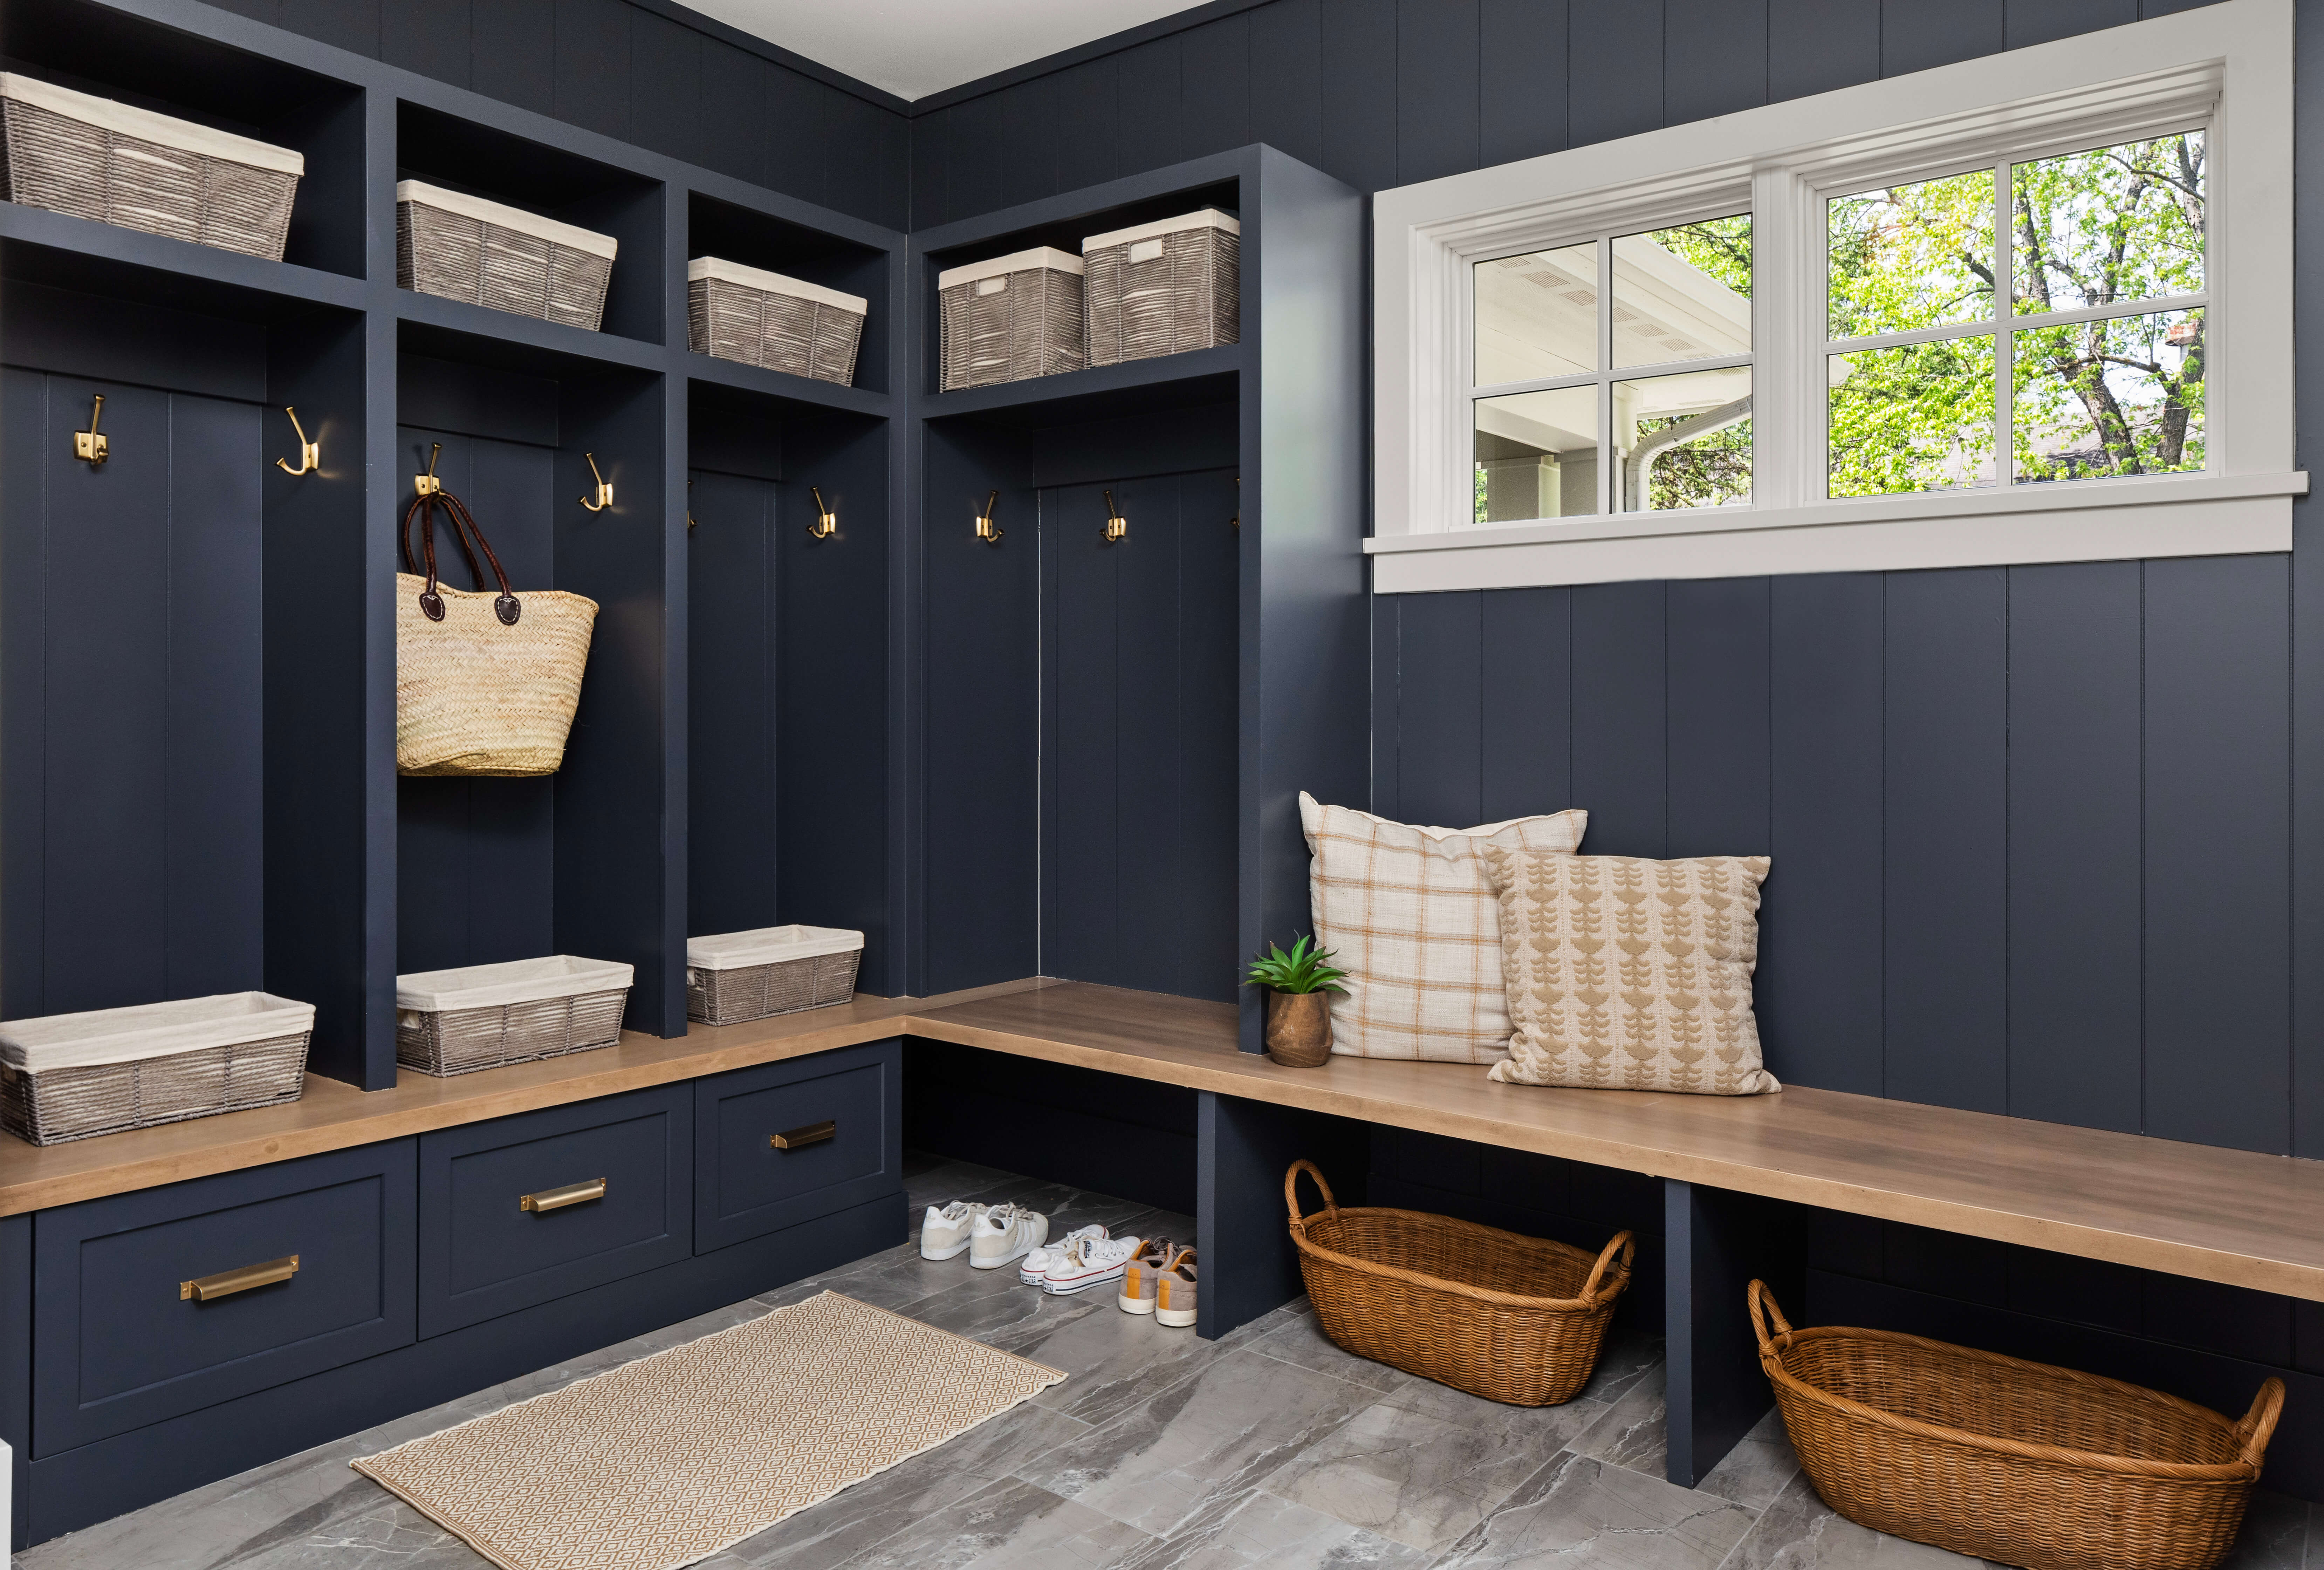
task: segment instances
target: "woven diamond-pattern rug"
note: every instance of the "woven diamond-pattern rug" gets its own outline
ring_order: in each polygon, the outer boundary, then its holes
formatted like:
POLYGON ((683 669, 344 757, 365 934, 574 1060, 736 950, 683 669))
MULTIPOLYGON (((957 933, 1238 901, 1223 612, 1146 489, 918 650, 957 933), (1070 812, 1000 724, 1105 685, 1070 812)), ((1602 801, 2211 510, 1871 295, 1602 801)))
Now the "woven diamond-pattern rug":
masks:
POLYGON ((827 1290, 816 1298, 352 1464, 506 1570, 677 1570, 992 1418, 1065 1379, 1063 1373, 827 1290))

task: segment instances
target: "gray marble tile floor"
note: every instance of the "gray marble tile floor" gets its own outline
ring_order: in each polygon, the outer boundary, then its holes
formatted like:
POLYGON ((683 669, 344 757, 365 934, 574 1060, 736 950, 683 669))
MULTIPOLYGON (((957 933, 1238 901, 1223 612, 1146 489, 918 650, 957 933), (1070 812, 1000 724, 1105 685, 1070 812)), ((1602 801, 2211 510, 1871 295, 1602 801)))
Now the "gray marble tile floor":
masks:
MULTIPOLYGON (((911 1244, 216 1483, 19 1555, 19 1570, 487 1570, 484 1560, 349 1467, 346 1462, 832 1288, 1066 1371, 1071 1377, 1039 1398, 702 1562, 706 1570, 1937 1570, 1979 1562, 1867 1530, 1838 1518, 1813 1493, 1772 1414, 1693 1491, 1665 1481, 1662 1347, 1652 1336, 1618 1332, 1585 1392, 1564 1407, 1527 1410, 1481 1400, 1343 1353, 1321 1334, 1303 1301, 1286 1306, 1214 1344, 1122 1313, 1103 1300, 1047 1298, 1018 1284, 1014 1272, 921 1261, 911 1244)), ((1058 1231, 1088 1222, 1192 1241, 1189 1218, 979 1167, 920 1158, 907 1169, 912 1206, 959 1197, 1019 1201, 1050 1213, 1058 1231)), ((2226 1570, 2324 1570, 2324 1526, 2304 1502, 2261 1494, 2226 1570)))

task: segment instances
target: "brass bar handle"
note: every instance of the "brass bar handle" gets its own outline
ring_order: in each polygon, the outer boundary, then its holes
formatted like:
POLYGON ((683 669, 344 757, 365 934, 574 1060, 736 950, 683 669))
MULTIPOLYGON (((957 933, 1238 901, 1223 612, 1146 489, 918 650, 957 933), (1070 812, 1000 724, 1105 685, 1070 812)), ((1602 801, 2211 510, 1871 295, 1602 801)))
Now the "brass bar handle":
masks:
POLYGON ((292 1279, 300 1269, 300 1255, 292 1255, 180 1282, 180 1300, 208 1301, 292 1279))
POLYGON ((786 1150, 795 1150, 830 1140, 835 1136, 837 1126, 835 1120, 828 1120, 770 1136, 771 1149, 786 1150))
POLYGON ((607 1179, 601 1178, 521 1196, 520 1211, 540 1214, 603 1198, 607 1191, 607 1179))

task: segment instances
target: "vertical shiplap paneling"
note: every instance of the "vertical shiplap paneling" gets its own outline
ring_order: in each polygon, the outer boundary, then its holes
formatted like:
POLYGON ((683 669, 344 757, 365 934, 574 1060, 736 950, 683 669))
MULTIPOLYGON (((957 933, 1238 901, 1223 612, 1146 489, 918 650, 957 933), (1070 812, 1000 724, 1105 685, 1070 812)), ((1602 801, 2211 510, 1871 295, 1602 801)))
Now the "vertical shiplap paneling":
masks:
POLYGON ((1655 582, 1584 586, 1572 589, 1572 804, 1591 813, 1585 849, 1594 854, 1655 857, 1667 854, 1665 585, 1655 582))
POLYGON ((1113 496, 1130 529, 1127 540, 1102 550, 1110 557, 1114 577, 1116 650, 1114 792, 1119 807, 1115 845, 1118 950, 1110 973, 1093 978, 1144 991, 1174 992, 1179 980, 1183 856, 1180 828, 1179 481, 1172 476, 1115 484, 1113 496))
POLYGON ((1167 166, 1183 159, 1182 119, 1184 93, 1182 75, 1183 35, 1173 33, 1120 52, 1118 70, 1119 112, 1116 125, 1122 174, 1167 166))
MULTIPOLYGON (((384 7, 379 22, 379 58, 384 61, 461 88, 471 87, 472 39, 471 0, 400 0, 384 7)), ((492 82, 493 96, 498 97, 497 82, 492 82)))
POLYGON ((1754 992, 1770 1069, 1784 1080, 1868 1094, 1880 1094, 1883 960, 1883 705, 1886 607, 1883 577, 1873 573, 1779 577, 1770 585, 1771 871, 1763 899, 1761 958, 1754 992))
POLYGON ((2005 0, 2005 48, 2015 49, 2125 24, 2139 19, 2137 0, 2005 0))
POLYGON ((1003 162, 1003 204, 1013 206, 1054 195, 1058 189, 1056 130, 1059 78, 1053 73, 1018 83, 994 95, 1002 101, 1004 145, 1003 162))
POLYGON ((832 88, 827 116, 833 187, 829 205, 863 219, 892 228, 905 227, 908 218, 905 188, 908 177, 909 152, 908 124, 904 115, 849 93, 832 88))
POLYGON ((1322 32, 1323 91, 1321 169, 1360 191, 1374 192, 1397 184, 1397 0, 1333 0, 1322 32))
POLYGON ((1880 7, 1865 0, 1767 0, 1766 78, 1769 101, 1779 101, 1877 79, 1881 74, 1880 7))
POLYGON ((512 105, 541 114, 554 114, 556 105, 557 63, 554 42, 558 19, 557 0, 469 0, 473 44, 470 69, 471 83, 489 83, 492 95, 512 105))
POLYGON ((770 65, 764 76, 764 154, 767 181, 772 188, 805 200, 830 205, 832 161, 824 153, 830 141, 826 119, 839 95, 819 81, 783 67, 770 65))
POLYGON ((1180 972, 1170 992, 1231 1002, 1239 983, 1238 887, 1239 726, 1238 719, 1240 531, 1226 522, 1235 516, 1239 489, 1231 471, 1211 471, 1180 477, 1179 599, 1179 781, 1180 904, 1178 917, 1180 972))
POLYGON ((1883 1094, 1997 1113, 2006 1109, 2007 984, 2007 574, 2003 568, 1893 573, 1887 579, 1885 730, 1886 1008, 1883 1094))
POLYGON ((2132 1131, 2139 1130, 2141 891, 2140 567, 2135 562, 2024 567, 2009 570, 2008 855, 2009 1018, 2008 1111, 2012 1115, 2132 1131))
POLYGON ((1463 828, 1482 821, 1479 809, 1482 677, 1480 632, 1482 590, 1406 596, 1400 617, 1399 658, 1406 690, 1424 699, 1402 707, 1398 718, 1398 816, 1412 822, 1463 828))
POLYGON ((35 371, 0 367, 0 470, 11 477, 0 493, 0 837, 10 852, 0 863, 0 1007, 13 1019, 51 1012, 44 1003, 46 728, 32 718, 42 714, 45 686, 45 524, 51 469, 62 438, 51 439, 48 377, 35 371))
POLYGON ((1480 65, 1479 122, 1479 163, 1486 167, 1561 150, 1567 144, 1568 77, 1563 66, 1567 52, 1567 0, 1480 0, 1478 40, 1480 65))
POLYGON ((1703 119, 1762 105, 1768 101, 1768 17, 1765 0, 1665 0, 1665 101, 1667 123, 1703 119))
POLYGON ((946 111, 947 216, 953 218, 985 212, 1004 206, 1005 104, 1001 95, 989 94, 953 106, 946 111))
POLYGON ((1248 14, 1238 14, 1188 30, 1183 36, 1182 157, 1194 158, 1241 146, 1251 141, 1251 94, 1248 14))
MULTIPOLYGON (((630 8, 622 0, 556 0, 554 42, 556 118, 617 138, 629 138, 630 8)), ((525 47, 540 50, 540 39, 526 40, 525 47)))
POLYGON ((1045 806, 1050 815, 1042 869, 1042 974, 1068 979, 1111 980, 1117 955, 1118 874, 1116 867, 1119 709, 1116 696, 1120 664, 1116 588, 1118 550, 1101 540, 1105 514, 1100 487, 1085 485, 1045 490, 1041 498, 1045 570, 1049 574, 1046 623, 1056 633, 1045 651, 1050 696, 1042 745, 1047 767, 1045 806))
POLYGON ((1659 5, 1581 5, 1569 10, 1568 98, 1570 135, 1572 145, 1584 145, 1658 128, 1664 124, 1664 14, 1659 5))
POLYGON ((1479 162, 1480 41, 1478 0, 1398 0, 1398 25, 1397 113, 1399 183, 1409 183, 1473 170, 1479 162))
POLYGON ((2004 0, 1880 0, 1882 76, 1894 76, 1998 51, 2004 47, 2004 0))
POLYGON ((630 11, 630 139, 657 152, 689 162, 700 162, 700 115, 702 98, 702 34, 670 19, 633 7, 630 11))
POLYGON ((1276 0, 1249 13, 1251 139, 1272 146, 1314 167, 1323 167, 1323 48, 1320 0, 1276 0))
POLYGON ((1674 581, 1667 589, 1668 854, 1674 856, 1769 854, 1770 585, 1766 578, 1674 581))
POLYGON ((950 221, 955 216, 951 208, 948 187, 948 143, 951 109, 945 108, 908 121, 910 173, 909 214, 913 228, 933 226, 950 221))
POLYGON ((778 485, 766 480, 705 472, 689 477, 689 512, 697 522, 687 535, 688 769, 687 772, 688 933, 721 933, 775 924, 779 875, 777 819, 787 806, 777 796, 778 665, 773 613, 778 595, 773 537, 778 485))
POLYGON ((1561 587, 1530 587, 1489 592, 1483 596, 1480 634, 1482 669, 1480 823, 1572 807, 1572 590, 1561 587))
POLYGON ((1400 792, 1397 779, 1399 747, 1399 631, 1400 609, 1406 596, 1374 596, 1370 598, 1371 759, 1370 810, 1384 817, 1401 818, 1400 792))
POLYGON ((767 119, 772 77, 780 69, 742 49, 707 41, 702 52, 701 160, 713 170, 756 184, 768 184, 767 119))
POLYGON ((1047 130, 1054 142, 1057 184, 1061 191, 1073 191, 1118 177, 1118 60, 1109 55, 1074 66, 1058 74, 1059 86, 1055 104, 1056 119, 1047 130))
POLYGON ((2289 559, 2282 555, 2158 560, 2144 564, 2146 1133, 2170 1138, 2284 1153, 2290 1147, 2289 559))
POLYGON ((286 29, 336 47, 376 59, 379 53, 381 0, 281 0, 281 24, 286 29))

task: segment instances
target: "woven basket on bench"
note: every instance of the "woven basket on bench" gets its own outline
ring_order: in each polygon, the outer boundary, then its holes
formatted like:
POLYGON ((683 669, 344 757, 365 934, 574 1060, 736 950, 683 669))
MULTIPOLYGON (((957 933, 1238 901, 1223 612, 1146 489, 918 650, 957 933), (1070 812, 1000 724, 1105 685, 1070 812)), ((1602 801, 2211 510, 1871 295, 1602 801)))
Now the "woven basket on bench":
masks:
POLYGON ((302 1093, 314 1007, 256 991, 10 1021, 0 1029, 0 1129, 38 1146, 297 1100, 302 1093))
POLYGON ((1331 1339, 1347 1351, 1488 1399, 1524 1406, 1555 1405, 1572 1399, 1591 1376, 1615 1304, 1629 1283, 1635 1247, 1630 1232, 1618 1233, 1596 1257, 1572 1246, 1440 1215, 1387 1208, 1339 1208, 1319 1169, 1305 1159, 1294 1162, 1284 1181, 1290 1230, 1316 1318, 1331 1339), (1303 1170, 1312 1178, 1325 1201, 1323 1212, 1302 1216, 1295 1186, 1303 1170))
POLYGON ((0 196, 12 202, 272 260, 281 260, 304 158, 296 152, 23 76, 0 73, 0 196))
POLYGON ((788 926, 688 938, 686 974, 688 1019, 715 1025, 732 1024, 851 1001, 864 941, 862 930, 788 926))
POLYGON ((554 955, 541 958, 401 975, 397 978, 397 1058, 399 1065, 434 1076, 446 1076, 615 1045, 634 969, 631 965, 554 955))
POLYGON ((412 180, 396 185, 398 287, 591 330, 598 330, 618 243, 614 238, 517 208, 412 180))
POLYGON ((2232 1547, 2283 1402, 2283 1383, 2270 1377, 2240 1423, 2197 1404, 2126 1382, 1896 1333, 1840 1327, 1791 1328, 1762 1281, 1751 1282, 1747 1306, 1788 1436, 1818 1493, 1842 1516, 1880 1531, 2029 1570, 2209 1570, 2232 1547))

